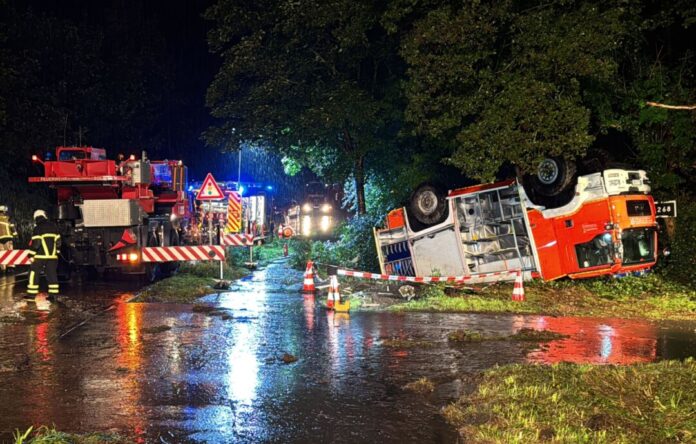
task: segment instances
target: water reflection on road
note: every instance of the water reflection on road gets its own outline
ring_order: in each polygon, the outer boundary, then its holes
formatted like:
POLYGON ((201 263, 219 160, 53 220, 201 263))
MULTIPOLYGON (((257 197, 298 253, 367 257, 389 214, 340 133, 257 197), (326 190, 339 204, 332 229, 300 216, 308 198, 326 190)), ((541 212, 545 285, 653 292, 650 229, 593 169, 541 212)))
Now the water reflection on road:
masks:
MULTIPOLYGON (((205 301, 220 308, 218 313, 193 312, 190 305, 124 303, 131 293, 119 285, 100 284, 73 288, 70 302, 50 305, 48 312, 28 304, 25 322, 0 322, 0 399, 5 400, 0 409, 0 440, 8 440, 10 430, 34 424, 53 424, 68 431, 119 430, 142 442, 453 442, 457 437, 442 421, 438 409, 468 387, 467 376, 495 365, 516 362, 586 362, 616 364, 647 362, 662 358, 682 358, 694 353, 696 342, 692 323, 659 324, 637 320, 458 314, 333 313, 322 310, 314 296, 300 294, 301 275, 277 263, 239 282, 231 291, 207 297, 205 301), (547 329, 569 336, 546 344, 524 344, 508 341, 474 343, 464 346, 450 346, 447 333, 464 327, 488 334, 511 334, 522 328, 547 329), (438 388, 432 396, 416 396, 401 387, 423 375, 435 380, 438 388), (60 340, 59 334, 114 300, 114 307, 60 340), (288 365, 280 359, 286 353, 299 358, 288 365), (395 347, 385 339, 405 340, 405 346, 395 347), (426 346, 408 347, 408 341, 417 341, 426 346)), ((12 293, 0 295, 2 306, 18 303, 12 293)))

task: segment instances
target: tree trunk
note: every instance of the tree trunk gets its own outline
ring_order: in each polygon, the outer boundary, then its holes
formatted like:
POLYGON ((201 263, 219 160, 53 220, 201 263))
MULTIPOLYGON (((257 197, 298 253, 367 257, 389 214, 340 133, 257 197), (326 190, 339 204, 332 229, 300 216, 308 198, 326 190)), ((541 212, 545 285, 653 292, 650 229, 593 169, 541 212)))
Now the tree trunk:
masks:
POLYGON ((366 214, 365 191, 365 183, 364 160, 364 156, 360 155, 355 161, 354 170, 355 188, 357 204, 357 212, 360 216, 366 214))

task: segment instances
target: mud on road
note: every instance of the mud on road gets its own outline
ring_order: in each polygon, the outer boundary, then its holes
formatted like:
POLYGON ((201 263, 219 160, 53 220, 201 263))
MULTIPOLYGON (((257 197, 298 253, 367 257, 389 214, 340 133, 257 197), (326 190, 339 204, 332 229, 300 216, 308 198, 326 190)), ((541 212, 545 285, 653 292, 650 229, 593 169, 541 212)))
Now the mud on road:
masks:
POLYGON ((299 293, 303 275, 276 262, 236 283, 229 291, 207 296, 198 305, 127 303, 139 287, 122 283, 85 283, 67 288, 67 297, 57 303, 40 305, 21 303, 9 277, 0 291, 3 320, 0 324, 0 441, 7 442, 13 430, 45 423, 70 432, 117 431, 142 442, 456 442, 457 436, 443 421, 439 408, 474 387, 477 373, 496 364, 519 362, 557 362, 634 363, 689 356, 696 348, 694 325, 674 323, 660 324, 637 320, 502 315, 362 312, 343 314, 324 311, 316 298, 299 293), (560 339, 544 343, 521 344, 513 341, 478 342, 461 345, 448 342, 447 335, 457 330, 468 329, 491 335, 509 335, 523 328, 546 329, 562 334, 560 339), (424 376, 435 383, 433 393, 417 394, 403 388, 424 376))

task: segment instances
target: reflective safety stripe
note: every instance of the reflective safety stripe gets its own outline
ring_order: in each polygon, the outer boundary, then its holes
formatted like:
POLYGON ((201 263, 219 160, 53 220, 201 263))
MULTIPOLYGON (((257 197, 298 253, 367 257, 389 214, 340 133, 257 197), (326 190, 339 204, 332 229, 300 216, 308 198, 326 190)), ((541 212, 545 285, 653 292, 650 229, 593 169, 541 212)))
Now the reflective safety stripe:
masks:
POLYGON ((32 244, 34 240, 41 241, 41 255, 37 255, 36 258, 41 259, 56 259, 58 256, 58 242, 61 237, 60 234, 50 233, 45 234, 32 236, 32 244), (53 239, 53 248, 49 250, 48 245, 46 241, 49 237, 53 239))
POLYGON ((59 292, 59 290, 57 289, 49 289, 48 292, 50 294, 58 294, 59 292))
POLYGON ((34 271, 30 271, 29 278, 28 288, 38 288, 38 284, 35 284, 35 273, 34 271))
POLYGON ((59 284, 50 284, 48 285, 49 289, 53 288, 57 289, 59 288, 59 284))
POLYGON ((27 293, 32 294, 38 294, 39 292, 39 290, 37 289, 29 289, 28 288, 27 293))

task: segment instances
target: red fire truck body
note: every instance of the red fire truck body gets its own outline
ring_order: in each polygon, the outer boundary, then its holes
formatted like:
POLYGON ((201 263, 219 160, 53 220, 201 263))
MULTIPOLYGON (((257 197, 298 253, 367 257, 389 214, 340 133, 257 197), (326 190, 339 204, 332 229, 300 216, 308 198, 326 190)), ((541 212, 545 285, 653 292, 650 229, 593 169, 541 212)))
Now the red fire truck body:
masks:
POLYGON ((487 275, 487 281, 515 279, 511 271, 522 270, 526 278, 537 276, 549 281, 563 277, 584 278, 644 271, 656 264, 657 242, 655 207, 645 171, 608 170, 579 177, 574 198, 562 207, 550 209, 535 205, 529 200, 523 187, 513 180, 452 190, 447 197, 448 215, 443 222, 419 231, 412 231, 405 208, 392 211, 387 218, 386 228, 374 230, 382 274, 428 276, 454 276, 487 275))
POLYGON ((99 271, 114 268, 129 272, 146 272, 146 267, 140 262, 139 249, 146 246, 179 246, 180 231, 186 227, 190 214, 186 190, 186 167, 179 161, 149 161, 144 152, 141 159, 130 158, 117 161, 107 159, 105 150, 91 147, 57 147, 55 160, 42 161, 34 155, 33 160, 44 165, 44 175, 39 177, 29 177, 29 183, 46 183, 56 190, 58 210, 57 218, 63 242, 61 254, 64 261, 75 267, 91 267, 99 271))

